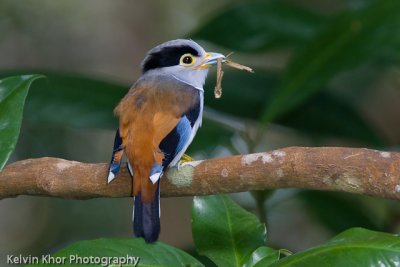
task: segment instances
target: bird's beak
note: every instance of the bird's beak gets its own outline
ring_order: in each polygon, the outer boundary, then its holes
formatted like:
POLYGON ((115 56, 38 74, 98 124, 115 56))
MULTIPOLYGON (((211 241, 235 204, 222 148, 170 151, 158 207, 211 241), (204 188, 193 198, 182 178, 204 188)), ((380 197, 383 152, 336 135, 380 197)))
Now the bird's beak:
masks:
POLYGON ((207 52, 204 57, 203 60, 202 64, 201 64, 197 67, 201 69, 208 68, 209 68, 212 66, 217 64, 217 59, 222 59, 222 62, 224 62, 226 58, 223 54, 212 52, 207 52))

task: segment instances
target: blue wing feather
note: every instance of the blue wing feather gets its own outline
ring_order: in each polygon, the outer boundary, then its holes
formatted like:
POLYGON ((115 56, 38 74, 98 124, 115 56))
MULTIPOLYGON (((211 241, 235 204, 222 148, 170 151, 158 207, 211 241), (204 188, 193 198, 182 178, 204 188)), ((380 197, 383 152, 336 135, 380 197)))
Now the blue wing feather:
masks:
POLYGON ((176 126, 162 141, 159 146, 160 150, 164 153, 163 167, 166 168, 174 159, 178 155, 181 150, 185 148, 190 139, 194 126, 200 115, 201 106, 200 97, 199 97, 195 104, 188 111, 183 114, 180 120, 176 126))
POLYGON ((110 183, 117 175, 119 171, 121 166, 121 162, 120 160, 116 161, 116 154, 121 151, 123 150, 122 142, 122 138, 120 136, 119 129, 117 129, 114 141, 114 146, 110 164, 109 168, 108 183, 110 183))
POLYGON ((159 146, 160 150, 164 153, 163 167, 166 168, 173 160, 185 146, 189 140, 191 133, 193 129, 190 122, 186 116, 184 115, 180 120, 177 125, 162 141, 159 146))
POLYGON ((183 116, 179 122, 176 127, 178 133, 180 137, 176 148, 175 151, 175 155, 177 155, 185 146, 189 140, 190 137, 193 130, 192 125, 188 118, 185 116, 183 116))

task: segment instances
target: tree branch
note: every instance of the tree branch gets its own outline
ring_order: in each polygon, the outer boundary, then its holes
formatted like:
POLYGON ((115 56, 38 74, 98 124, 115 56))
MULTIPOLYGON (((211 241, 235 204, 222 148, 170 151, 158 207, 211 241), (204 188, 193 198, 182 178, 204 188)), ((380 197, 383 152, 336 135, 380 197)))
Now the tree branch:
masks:
MULTIPOLYGON (((203 195, 266 189, 294 187, 321 190, 350 192, 400 200, 400 153, 354 148, 317 148, 292 147, 268 152, 198 161, 182 166, 179 170, 172 167, 162 179, 161 184, 162 197, 203 195)), ((132 181, 126 168, 122 168, 118 177, 108 185, 106 181, 108 164, 90 164, 54 158, 41 158, 19 161, 8 165, 0 174, 0 199, 24 195, 35 195, 77 199, 85 199, 99 197, 127 197, 131 195, 132 181)))

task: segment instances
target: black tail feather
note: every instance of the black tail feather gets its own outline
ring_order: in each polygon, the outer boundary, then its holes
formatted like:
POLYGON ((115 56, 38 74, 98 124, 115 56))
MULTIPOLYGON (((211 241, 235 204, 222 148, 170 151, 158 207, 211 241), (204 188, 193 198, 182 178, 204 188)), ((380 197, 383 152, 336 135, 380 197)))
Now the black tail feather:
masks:
POLYGON ((141 194, 139 193, 135 198, 134 208, 133 223, 133 228, 134 232, 137 237, 143 237, 147 243, 152 243, 158 240, 160 229, 160 218, 159 195, 159 183, 158 185, 156 195, 153 202, 149 203, 143 203, 141 199, 141 194))

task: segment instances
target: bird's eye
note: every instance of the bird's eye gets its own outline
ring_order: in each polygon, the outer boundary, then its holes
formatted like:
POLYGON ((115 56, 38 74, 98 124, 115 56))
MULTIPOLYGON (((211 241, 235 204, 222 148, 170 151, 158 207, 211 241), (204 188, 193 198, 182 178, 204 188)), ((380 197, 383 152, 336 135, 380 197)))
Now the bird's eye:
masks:
POLYGON ((194 64, 195 60, 195 59, 192 55, 188 54, 186 54, 181 57, 180 64, 185 66, 189 66, 193 64, 194 64))
POLYGON ((188 56, 185 56, 182 61, 183 61, 184 64, 191 64, 192 62, 192 57, 188 56))

